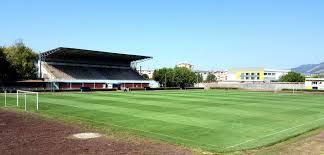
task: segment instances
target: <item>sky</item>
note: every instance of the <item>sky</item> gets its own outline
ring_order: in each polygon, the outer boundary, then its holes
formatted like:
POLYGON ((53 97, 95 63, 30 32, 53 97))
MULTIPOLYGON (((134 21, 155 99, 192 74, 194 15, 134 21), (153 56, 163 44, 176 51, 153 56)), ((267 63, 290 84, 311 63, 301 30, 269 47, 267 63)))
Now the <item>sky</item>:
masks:
POLYGON ((152 56, 153 59, 140 64, 144 68, 174 67, 178 63, 185 62, 193 64, 195 69, 208 70, 225 69, 235 67, 261 67, 279 69, 286 69, 304 64, 310 64, 324 62, 324 0, 318 0, 178 0, 56 0, 20 0, 1 0, 0 11, 0 45, 8 46, 14 43, 18 39, 22 39, 24 43, 35 51, 42 52, 59 47, 66 47, 88 49, 122 53, 152 56))

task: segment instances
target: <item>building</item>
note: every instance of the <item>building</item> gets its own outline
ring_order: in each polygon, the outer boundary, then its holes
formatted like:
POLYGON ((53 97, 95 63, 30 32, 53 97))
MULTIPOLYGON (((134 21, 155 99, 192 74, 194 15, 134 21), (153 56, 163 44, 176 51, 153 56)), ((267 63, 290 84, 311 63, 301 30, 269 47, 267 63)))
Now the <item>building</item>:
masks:
POLYGON ((191 70, 193 69, 193 65, 192 65, 188 63, 180 63, 175 66, 177 67, 183 67, 187 68, 191 70))
POLYGON ((130 88, 139 88, 150 87, 151 84, 156 84, 156 82, 152 80, 145 80, 136 70, 136 63, 145 60, 152 58, 147 56, 134 55, 115 53, 98 51, 81 49, 60 47, 40 54, 39 67, 39 76, 47 82, 52 89, 62 90, 63 89, 79 89, 82 87, 88 87, 92 89, 130 88))
POLYGON ((220 70, 218 71, 208 71, 198 70, 193 72, 197 73, 195 74, 199 74, 202 75, 203 79, 203 81, 207 80, 207 76, 210 74, 216 75, 215 76, 217 81, 226 81, 227 79, 227 71, 220 70))
POLYGON ((305 89, 314 90, 324 90, 324 78, 306 78, 305 81, 305 89))
POLYGON ((260 81, 266 82, 279 81, 280 77, 287 74, 291 71, 289 70, 283 70, 273 69, 255 68, 232 68, 228 70, 227 80, 230 81, 256 81, 262 82, 260 81))
POLYGON ((140 75, 144 75, 144 74, 148 75, 149 79, 152 79, 153 77, 154 71, 156 70, 152 69, 139 69, 137 70, 140 75))
POLYGON ((314 73, 309 76, 311 77, 324 78, 324 72, 320 73, 314 73))

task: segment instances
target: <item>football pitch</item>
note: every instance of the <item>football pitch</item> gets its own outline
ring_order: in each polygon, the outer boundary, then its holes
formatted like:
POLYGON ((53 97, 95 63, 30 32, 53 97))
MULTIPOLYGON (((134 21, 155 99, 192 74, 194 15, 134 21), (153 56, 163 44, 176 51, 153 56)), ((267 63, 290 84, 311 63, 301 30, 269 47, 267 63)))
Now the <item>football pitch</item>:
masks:
MULTIPOLYGON (((67 119, 84 123, 97 128, 106 129, 116 132, 120 131, 146 138, 165 141, 171 143, 179 144, 187 147, 218 152, 227 152, 255 148, 269 145, 281 141, 324 125, 324 94, 303 94, 260 92, 254 92, 234 90, 179 90, 175 91, 149 91, 127 92, 108 92, 74 93, 65 92, 59 93, 39 93, 39 111, 35 112, 35 96, 31 95, 27 95, 27 109, 40 114, 62 119, 67 119)), ((7 106, 12 107, 16 106, 16 94, 9 94, 7 98, 7 106)), ((24 95, 19 96, 20 108, 24 108, 24 95)), ((0 103, 4 103, 4 95, 0 94, 0 103)))

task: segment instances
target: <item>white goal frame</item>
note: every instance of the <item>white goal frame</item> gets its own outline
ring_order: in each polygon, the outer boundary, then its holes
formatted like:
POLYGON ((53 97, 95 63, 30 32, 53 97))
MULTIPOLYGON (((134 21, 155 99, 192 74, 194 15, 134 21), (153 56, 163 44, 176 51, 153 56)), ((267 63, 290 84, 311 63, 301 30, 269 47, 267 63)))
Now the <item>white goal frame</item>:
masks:
POLYGON ((27 91, 21 90, 17 90, 16 94, 17 96, 17 108, 19 105, 19 93, 24 93, 25 107, 25 112, 27 109, 27 94, 36 94, 36 109, 39 110, 39 97, 38 92, 27 91))

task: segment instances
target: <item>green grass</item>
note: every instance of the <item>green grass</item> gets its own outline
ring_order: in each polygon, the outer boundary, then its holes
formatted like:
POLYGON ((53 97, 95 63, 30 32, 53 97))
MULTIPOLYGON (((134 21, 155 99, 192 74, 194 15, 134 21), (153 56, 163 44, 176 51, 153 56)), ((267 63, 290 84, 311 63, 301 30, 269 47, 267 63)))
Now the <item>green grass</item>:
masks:
MULTIPOLYGON (((261 147, 275 143, 324 125, 324 95, 306 94, 285 94, 265 92, 253 92, 233 90, 228 91, 224 90, 212 90, 208 91, 198 90, 190 91, 166 91, 144 92, 111 92, 79 93, 54 93, 40 94, 40 110, 38 113, 62 119, 67 117, 71 120, 78 121, 95 127, 104 129, 108 128, 116 132, 121 131, 136 135, 143 137, 180 144, 189 147, 218 152, 227 152, 261 147)), ((28 111, 35 111, 35 98, 28 94, 28 111)), ((7 100, 8 106, 15 107, 16 103, 16 98, 15 94, 9 94, 7 100)), ((20 98, 20 108, 23 108, 23 95, 20 98)), ((3 93, 0 98, 0 103, 4 103, 3 93)))

